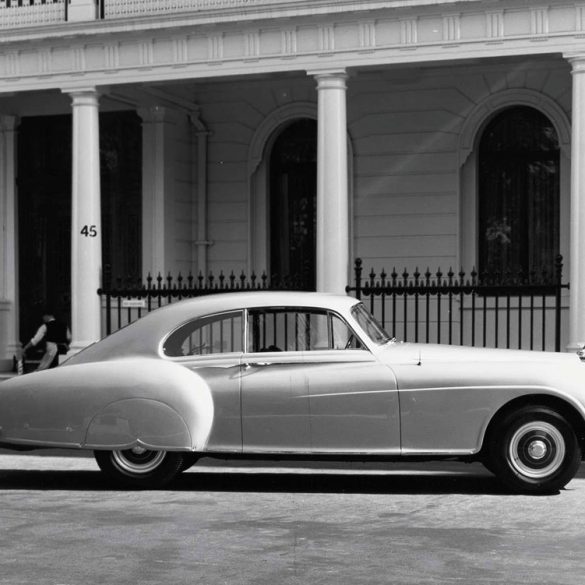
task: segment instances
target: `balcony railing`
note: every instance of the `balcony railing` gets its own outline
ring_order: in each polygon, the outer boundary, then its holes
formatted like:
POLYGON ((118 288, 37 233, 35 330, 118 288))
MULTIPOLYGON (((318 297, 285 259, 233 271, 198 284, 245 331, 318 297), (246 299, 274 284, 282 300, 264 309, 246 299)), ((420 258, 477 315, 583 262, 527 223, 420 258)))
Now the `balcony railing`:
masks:
POLYGON ((66 21, 66 12, 67 8, 65 0, 0 0, 0 29, 7 29, 46 25, 52 25, 62 23, 66 21))
POLYGON ((282 0, 168 0, 164 1, 158 0, 100 0, 103 5, 102 14, 105 19, 116 18, 122 18, 153 15, 160 15, 176 13, 221 9, 245 8, 282 3, 282 0))
POLYGON ((60 24, 72 20, 79 20, 120 19, 190 12, 227 9, 242 9, 279 4, 282 0, 92 0, 45 0, 0 0, 0 29, 11 29, 36 26, 60 24), (73 10, 83 3, 83 18, 69 18, 74 14, 73 10))
MULTIPOLYGON (((247 9, 276 7, 285 4, 289 7, 296 2, 300 5, 304 4, 309 12, 314 9, 310 0, 289 0, 285 3, 281 0, 0 0, 0 29, 21 28, 25 27, 60 24, 69 21, 90 21, 103 19, 110 20, 154 16, 163 16, 169 14, 192 13, 221 10, 242 12, 247 9)), ((395 0, 402 7, 410 5, 420 6, 422 0, 395 0)), ((346 3, 351 11, 358 3, 351 0, 344 0, 337 3, 336 12, 340 4, 346 3)), ((481 0, 459 0, 459 4, 466 2, 477 2, 481 0)), ((422 3, 436 4, 436 0, 427 0, 422 3)))

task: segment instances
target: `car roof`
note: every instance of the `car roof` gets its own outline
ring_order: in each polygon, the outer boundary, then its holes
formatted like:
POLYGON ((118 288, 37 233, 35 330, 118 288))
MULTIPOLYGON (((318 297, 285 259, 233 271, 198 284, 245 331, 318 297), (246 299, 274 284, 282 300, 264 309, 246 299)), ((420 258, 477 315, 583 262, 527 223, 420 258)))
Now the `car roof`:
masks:
POLYGON ((68 360, 63 365, 138 355, 157 355, 160 342, 166 335, 185 322, 208 315, 242 309, 269 307, 296 307, 328 309, 345 313, 358 302, 355 298, 340 294, 293 291, 246 291, 214 294, 177 301, 153 311, 131 324, 107 337, 68 360))

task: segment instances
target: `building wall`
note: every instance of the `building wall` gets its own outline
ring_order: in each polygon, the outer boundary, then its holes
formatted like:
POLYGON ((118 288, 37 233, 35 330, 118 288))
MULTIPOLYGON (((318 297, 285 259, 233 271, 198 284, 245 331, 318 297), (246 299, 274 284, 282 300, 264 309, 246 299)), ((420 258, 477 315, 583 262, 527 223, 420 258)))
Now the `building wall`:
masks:
MULTIPOLYGON (((508 90, 533 90, 556 102, 567 115, 570 111, 571 79, 568 65, 560 59, 540 62, 503 62, 499 64, 453 67, 442 67, 372 77, 366 81, 356 80, 348 97, 351 115, 349 122, 355 153, 355 252, 370 266, 413 270, 417 265, 421 270, 464 266, 468 271, 475 260, 462 252, 469 245, 463 232, 475 231, 473 225, 462 231, 460 219, 463 207, 472 203, 476 194, 460 187, 462 156, 460 149, 461 132, 471 113, 492 96, 508 90)), ((566 182, 562 195, 568 211, 569 186, 566 182)), ((561 247, 568 250, 568 241, 561 247)))
MULTIPOLYGON (((476 194, 461 187, 461 133, 471 114, 481 108, 483 103, 507 90, 529 90, 544 100, 553 101, 568 118, 571 107, 571 78, 569 66, 563 59, 509 60, 477 65, 388 69, 365 73, 350 78, 348 82, 348 131, 353 157, 353 197, 352 224, 354 257, 361 257, 366 267, 404 270, 461 267, 471 271, 474 260, 464 253, 470 244, 465 238, 474 237, 474 226, 461 226, 462 210, 474 200, 476 194)), ((213 83, 199 90, 195 98, 210 132, 208 173, 209 219, 209 268, 214 272, 266 268, 262 263, 254 261, 253 240, 259 238, 256 227, 264 221, 265 206, 254 205, 260 189, 257 164, 250 160, 253 143, 268 118, 279 118, 273 114, 295 104, 316 104, 315 82, 310 76, 252 82, 213 83)), ((562 188, 564 224, 568 222, 569 168, 567 163, 562 188)), ((265 160, 270 146, 270 132, 263 153, 265 160)), ((562 241, 561 249, 568 254, 568 241, 562 241)))
MULTIPOLYGON (((194 100, 200 105, 201 115, 210 133, 208 148, 208 192, 209 196, 208 219, 209 239, 213 242, 208 251, 209 268, 217 275, 221 270, 227 275, 233 270, 237 276, 242 271, 256 270, 261 272, 267 267, 261 261, 255 262, 252 258, 252 240, 259 237, 267 246, 264 231, 260 235, 256 229, 260 218, 252 218, 253 213, 262 214, 266 212, 261 206, 253 212, 255 191, 252 180, 256 170, 255 163, 250 160, 252 145, 259 130, 269 117, 281 108, 296 103, 316 102, 315 81, 306 75, 291 78, 245 82, 241 81, 210 84, 198 90, 194 100)), ((270 149, 265 147, 264 154, 270 149)))

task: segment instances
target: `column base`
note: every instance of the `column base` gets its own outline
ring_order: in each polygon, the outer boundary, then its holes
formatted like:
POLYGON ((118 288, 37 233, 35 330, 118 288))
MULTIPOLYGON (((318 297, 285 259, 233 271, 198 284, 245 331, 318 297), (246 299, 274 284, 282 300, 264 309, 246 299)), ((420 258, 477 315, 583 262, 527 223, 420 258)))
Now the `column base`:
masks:
POLYGON ((565 348, 566 352, 572 353, 576 353, 585 348, 585 341, 581 341, 583 342, 570 342, 565 348))

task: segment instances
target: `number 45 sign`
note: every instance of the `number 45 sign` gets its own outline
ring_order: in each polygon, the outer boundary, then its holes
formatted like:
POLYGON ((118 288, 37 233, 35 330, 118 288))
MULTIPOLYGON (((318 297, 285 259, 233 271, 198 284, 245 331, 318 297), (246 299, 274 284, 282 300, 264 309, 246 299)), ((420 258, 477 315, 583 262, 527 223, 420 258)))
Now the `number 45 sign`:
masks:
POLYGON ((85 237, 95 238, 98 234, 96 225, 84 225, 80 232, 81 235, 85 237))

